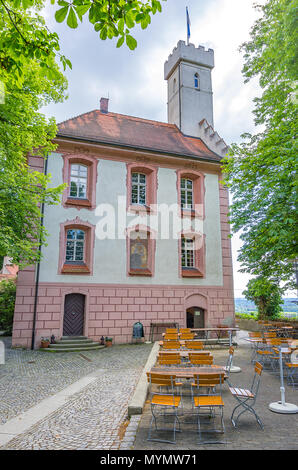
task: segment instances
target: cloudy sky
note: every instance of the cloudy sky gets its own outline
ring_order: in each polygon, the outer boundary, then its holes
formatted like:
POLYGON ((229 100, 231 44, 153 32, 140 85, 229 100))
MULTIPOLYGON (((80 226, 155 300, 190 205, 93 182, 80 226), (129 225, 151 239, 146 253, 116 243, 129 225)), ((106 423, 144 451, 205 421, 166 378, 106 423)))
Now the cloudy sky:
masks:
MULTIPOLYGON (((256 80, 245 85, 241 73, 243 58, 238 49, 240 44, 249 39, 250 29, 259 14, 253 7, 255 0, 167 0, 163 5, 163 12, 153 16, 151 25, 144 31, 138 26, 131 34, 139 41, 136 51, 130 51, 126 46, 116 49, 116 39, 102 41, 86 19, 76 30, 72 30, 65 25, 56 23, 54 17, 56 6, 47 5, 44 14, 51 30, 57 32, 60 38, 61 50, 72 62, 72 70, 66 73, 69 82, 68 97, 66 103, 46 106, 42 111, 48 116, 55 116, 57 123, 97 108, 101 97, 109 97, 109 111, 166 122, 167 118, 167 102, 166 83, 163 77, 163 65, 179 40, 186 40, 186 6, 188 6, 191 23, 191 35, 190 42, 196 46, 201 45, 214 49, 215 55, 215 67, 212 73, 214 100, 214 116, 215 128, 219 134, 227 143, 239 142, 241 133, 254 130, 252 111, 253 107, 252 99, 260 93, 256 80)), ((238 272, 237 254, 240 244, 238 236, 234 236, 232 241, 234 270, 235 296, 240 297, 249 277, 238 272)))

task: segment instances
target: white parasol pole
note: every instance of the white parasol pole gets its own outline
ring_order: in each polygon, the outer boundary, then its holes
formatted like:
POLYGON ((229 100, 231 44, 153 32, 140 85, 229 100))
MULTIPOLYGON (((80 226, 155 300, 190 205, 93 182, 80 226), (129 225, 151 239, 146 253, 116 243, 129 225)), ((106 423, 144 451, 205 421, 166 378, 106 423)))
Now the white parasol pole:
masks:
MULTIPOLYGON (((233 356, 232 358, 231 365, 229 371, 229 372, 234 373, 241 372, 241 368, 237 366, 234 366, 233 363, 233 356)), ((232 345, 232 330, 230 330, 228 331, 229 335, 229 342, 231 348, 232 345)))
POLYGON ((286 352, 288 350, 281 347, 279 347, 279 354, 280 374, 280 379, 281 385, 280 389, 281 393, 281 401, 275 402, 269 404, 269 409, 274 412, 281 413, 289 414, 293 414, 298 412, 298 406, 294 405, 295 404, 286 403, 285 398, 285 391, 283 373, 283 369, 282 352, 286 352))

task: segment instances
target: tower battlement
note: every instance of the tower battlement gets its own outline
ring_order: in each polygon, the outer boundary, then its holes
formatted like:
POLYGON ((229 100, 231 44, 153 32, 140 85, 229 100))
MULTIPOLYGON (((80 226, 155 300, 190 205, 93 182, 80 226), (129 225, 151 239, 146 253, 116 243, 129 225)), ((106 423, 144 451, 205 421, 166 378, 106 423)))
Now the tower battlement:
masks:
POLYGON ((201 65, 210 69, 214 69, 214 53, 213 49, 205 49, 205 47, 200 45, 197 47, 193 44, 186 45, 185 41, 180 40, 177 45, 169 56, 167 60, 164 65, 164 79, 166 80, 170 77, 178 62, 183 61, 193 63, 197 65, 201 65))

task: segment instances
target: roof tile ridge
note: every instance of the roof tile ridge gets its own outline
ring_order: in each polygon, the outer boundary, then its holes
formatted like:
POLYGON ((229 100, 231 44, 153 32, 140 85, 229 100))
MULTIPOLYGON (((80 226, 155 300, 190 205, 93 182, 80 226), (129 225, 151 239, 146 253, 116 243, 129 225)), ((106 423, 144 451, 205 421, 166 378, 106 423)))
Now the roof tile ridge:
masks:
POLYGON ((82 113, 78 115, 72 117, 58 123, 57 124, 58 126, 72 120, 76 119, 85 115, 87 115, 93 113, 95 111, 99 111, 96 109, 93 110, 88 112, 82 113))

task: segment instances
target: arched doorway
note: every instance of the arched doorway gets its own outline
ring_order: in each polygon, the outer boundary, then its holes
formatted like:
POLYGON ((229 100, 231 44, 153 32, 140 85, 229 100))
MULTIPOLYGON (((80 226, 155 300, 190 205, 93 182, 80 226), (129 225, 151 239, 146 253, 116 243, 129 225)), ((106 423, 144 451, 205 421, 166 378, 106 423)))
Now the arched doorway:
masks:
POLYGON ((186 327, 189 328, 204 328, 205 326, 205 313, 203 308, 197 307, 191 307, 186 310, 186 327))
POLYGON ((85 295, 76 293, 72 293, 65 296, 64 312, 63 329, 63 336, 83 336, 84 325, 85 303, 85 295))

